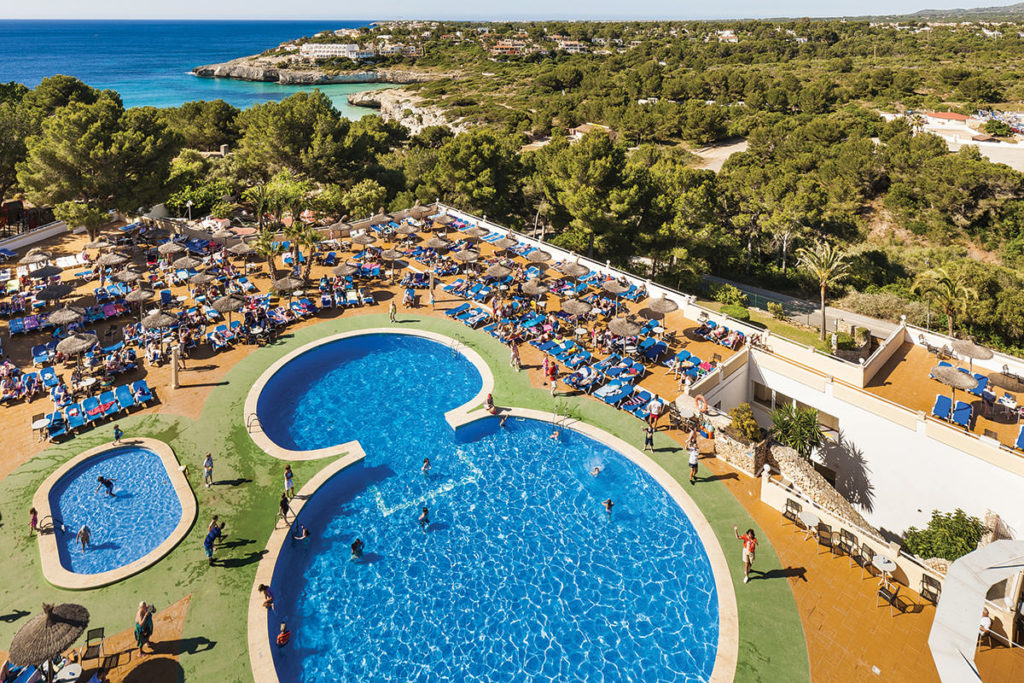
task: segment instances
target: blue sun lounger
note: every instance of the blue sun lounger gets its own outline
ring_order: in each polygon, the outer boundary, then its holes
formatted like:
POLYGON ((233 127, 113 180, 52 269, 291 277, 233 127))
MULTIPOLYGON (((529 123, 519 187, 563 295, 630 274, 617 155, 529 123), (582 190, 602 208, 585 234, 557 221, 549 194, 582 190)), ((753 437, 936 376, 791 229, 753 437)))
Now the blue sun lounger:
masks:
POLYGON ((53 440, 65 434, 67 430, 67 425, 61 412, 54 412, 46 416, 49 420, 47 427, 47 436, 49 440, 53 440))
POLYGON ((141 405, 143 405, 154 399, 153 395, 147 384, 146 380, 139 380, 132 384, 132 388, 136 395, 136 402, 141 405))
POLYGON ((450 309, 446 311, 446 315, 453 318, 457 316, 466 312, 470 307, 470 303, 464 303, 454 308, 450 309))
POLYGON ((137 404, 128 385, 120 385, 115 388, 114 392, 121 409, 127 412, 137 404))
POLYGON ((73 430, 83 428, 86 422, 86 417, 82 406, 78 403, 73 403, 65 406, 65 418, 68 429, 73 430))
POLYGON ((109 417, 114 415, 120 411, 120 407, 113 391, 109 390, 101 393, 99 397, 99 406, 103 411, 103 417, 109 417))
POLYGON ((968 430, 972 416, 972 408, 970 404, 962 401, 957 401, 952 414, 952 421, 956 424, 968 430))
POLYGON ((1024 425, 1021 425, 1015 444, 1015 447, 1018 449, 1024 450, 1024 425))
POLYGON ((952 409, 952 402, 950 398, 942 394, 936 396, 934 405, 931 414, 939 419, 948 420, 952 409))
POLYGON ((608 404, 615 406, 633 392, 633 385, 627 382, 612 381, 607 384, 599 390, 595 391, 593 395, 608 404))

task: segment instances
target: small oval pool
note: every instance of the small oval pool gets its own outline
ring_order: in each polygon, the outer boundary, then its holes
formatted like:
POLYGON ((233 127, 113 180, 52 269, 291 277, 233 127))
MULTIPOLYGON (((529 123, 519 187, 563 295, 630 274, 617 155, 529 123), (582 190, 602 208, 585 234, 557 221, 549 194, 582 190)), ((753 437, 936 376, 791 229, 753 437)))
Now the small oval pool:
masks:
POLYGON ((115 447, 88 458, 60 477, 49 492, 50 509, 55 523, 55 538, 61 564, 68 571, 80 574, 97 574, 122 567, 142 558, 155 549, 171 535, 182 520, 183 511, 181 502, 160 456, 150 449, 136 446, 115 447), (91 545, 84 551, 76 540, 78 531, 87 525, 91 532, 91 545), (96 481, 99 476, 113 480, 113 497, 96 481))

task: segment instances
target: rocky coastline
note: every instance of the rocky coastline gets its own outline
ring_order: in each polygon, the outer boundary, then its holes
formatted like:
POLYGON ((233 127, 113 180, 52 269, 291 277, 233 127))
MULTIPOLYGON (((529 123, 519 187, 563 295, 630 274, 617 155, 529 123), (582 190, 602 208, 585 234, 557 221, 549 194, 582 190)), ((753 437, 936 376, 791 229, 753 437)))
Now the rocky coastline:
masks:
POLYGON ((444 126, 455 133, 463 132, 470 127, 460 119, 450 120, 442 109, 434 106, 424 105, 421 97, 399 88, 357 92, 349 94, 347 98, 350 105, 377 109, 384 120, 398 122, 415 134, 430 126, 444 126))
POLYGON ((291 69, 279 68, 256 59, 248 57, 217 64, 198 66, 192 69, 193 76, 207 78, 227 78, 239 80, 259 82, 274 82, 284 85, 318 85, 356 83, 378 83, 409 84, 435 80, 440 75, 424 72, 396 69, 384 69, 337 73, 327 73, 317 70, 291 69))

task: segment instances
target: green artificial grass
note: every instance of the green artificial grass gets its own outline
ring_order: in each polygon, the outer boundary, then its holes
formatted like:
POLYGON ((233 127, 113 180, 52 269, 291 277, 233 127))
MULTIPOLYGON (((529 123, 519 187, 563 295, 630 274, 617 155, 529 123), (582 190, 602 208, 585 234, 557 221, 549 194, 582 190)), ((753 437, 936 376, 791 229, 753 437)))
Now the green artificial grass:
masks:
MULTIPOLYGON (((80 592, 57 589, 43 580, 36 540, 28 536, 28 509, 39 484, 60 464, 76 454, 112 439, 110 423, 37 454, 0 483, 0 542, 5 551, 0 568, 0 641, 5 646, 25 621, 20 612, 39 613, 42 602, 81 602, 91 611, 91 626, 103 626, 109 634, 130 628, 140 599, 164 607, 191 593, 192 599, 183 628, 178 675, 188 680, 250 681, 246 615, 256 567, 274 524, 285 463, 264 454, 250 439, 244 423, 243 404, 251 385, 272 362, 302 345, 331 334, 372 327, 420 328, 459 338, 485 358, 495 377, 495 403, 571 414, 641 448, 644 430, 636 418, 585 397, 552 397, 545 391, 530 387, 527 372, 516 373, 509 367, 507 348, 485 334, 444 319, 401 315, 399 325, 390 325, 385 314, 340 317, 290 332, 273 345, 251 351, 212 390, 198 421, 167 414, 126 416, 117 421, 128 437, 145 436, 169 442, 181 463, 188 466, 198 502, 198 520, 184 540, 160 562, 136 576, 104 588, 80 592), (201 543, 212 514, 227 522, 228 541, 216 553, 227 566, 208 567, 201 543), (214 481, 226 482, 208 489, 201 484, 201 461, 206 452, 214 453, 214 481)), ((668 436, 658 435, 654 459, 680 482, 705 514, 725 552, 736 591, 741 626, 736 681, 809 680, 809 669, 803 633, 796 605, 778 559, 768 539, 722 483, 708 480, 689 487, 685 453, 668 436), (759 531, 758 569, 780 577, 743 584, 739 542, 733 537, 733 524, 759 531)), ((291 462, 299 488, 327 463, 323 460, 291 462)), ((154 387, 158 397, 170 388, 154 387)))

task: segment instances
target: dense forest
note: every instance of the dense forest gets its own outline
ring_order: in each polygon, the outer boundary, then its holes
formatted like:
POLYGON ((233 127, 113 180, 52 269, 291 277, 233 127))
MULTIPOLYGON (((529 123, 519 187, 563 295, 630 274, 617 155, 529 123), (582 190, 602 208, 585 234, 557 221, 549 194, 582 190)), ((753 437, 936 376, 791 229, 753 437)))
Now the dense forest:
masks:
POLYGON ((834 296, 850 291, 842 304, 866 313, 953 329, 1008 350, 1024 347, 1024 175, 986 160, 974 146, 950 154, 943 139, 915 130, 911 119, 883 120, 879 111, 943 109, 965 112, 1024 100, 1022 27, 936 26, 804 21, 707 23, 433 24, 388 25, 364 31, 425 46, 422 58, 388 58, 387 63, 446 74, 410 88, 426 103, 471 126, 457 136, 444 126, 415 133, 371 115, 353 122, 339 117, 326 96, 312 91, 240 111, 220 101, 188 104, 172 109, 124 108, 116 93, 96 90, 69 77, 51 77, 33 90, 11 83, 0 89, 0 195, 53 206, 67 220, 95 228, 112 209, 130 212, 162 202, 179 214, 235 216, 243 206, 271 224, 311 208, 324 220, 371 215, 380 206, 398 209, 437 198, 520 228, 543 230, 547 239, 691 291, 710 273, 813 297, 818 287, 797 264, 797 252, 824 241, 840 247, 850 267, 834 296), (734 136, 747 138, 748 151, 731 156, 719 173, 694 169, 693 147, 734 136), (537 49, 522 56, 491 58, 488 47, 512 37, 537 49), (588 54, 565 54, 551 41, 554 33, 593 46, 588 54), (570 142, 566 130, 583 122, 603 123, 615 133, 594 132, 570 142), (233 152, 224 158, 200 155, 227 143, 233 152), (524 152, 524 144, 544 138, 546 145, 524 152))

